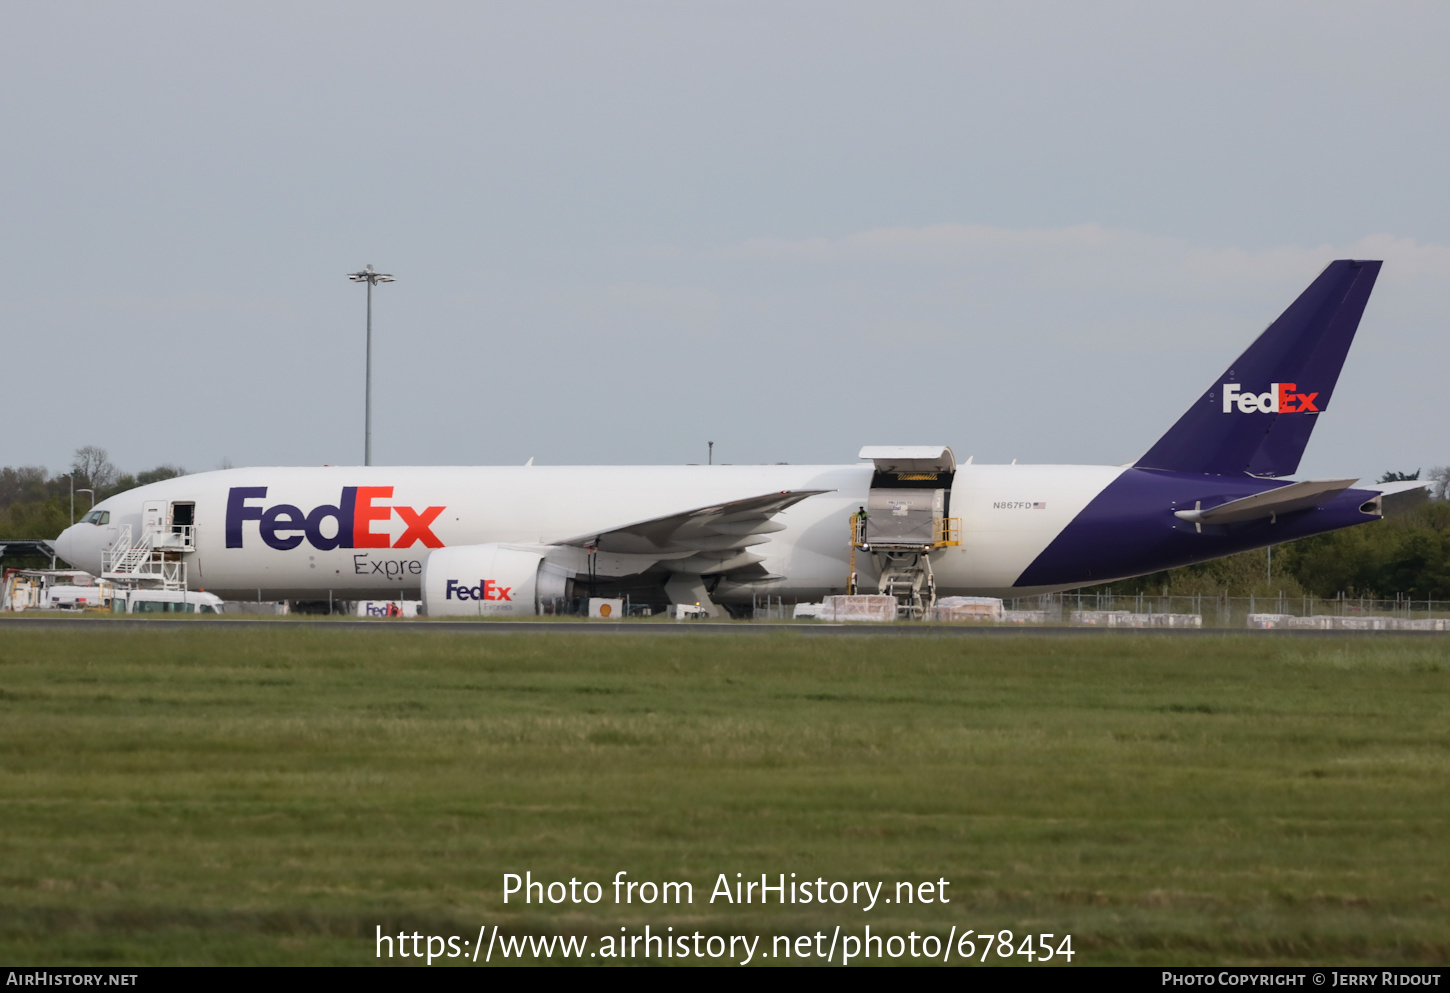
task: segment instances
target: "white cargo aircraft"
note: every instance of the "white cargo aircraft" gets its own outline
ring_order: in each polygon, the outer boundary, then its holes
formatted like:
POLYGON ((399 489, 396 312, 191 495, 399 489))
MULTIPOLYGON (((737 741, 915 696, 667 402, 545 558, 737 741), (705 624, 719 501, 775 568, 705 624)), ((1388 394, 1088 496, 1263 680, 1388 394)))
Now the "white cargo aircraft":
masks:
POLYGON ((111 497, 59 537, 56 551, 72 565, 114 578, 199 588, 230 598, 327 600, 422 596, 428 615, 524 615, 551 612, 569 596, 630 594, 636 601, 700 604, 713 613, 767 595, 799 602, 850 591, 893 593, 910 615, 941 594, 1022 596, 1121 579, 1377 519, 1390 496, 1420 484, 1354 489, 1355 479, 1290 481, 1317 418, 1326 408, 1381 263, 1345 260, 1332 263, 1140 460, 1125 466, 959 464, 947 445, 865 448, 856 466, 333 467, 231 469, 166 480, 111 497))

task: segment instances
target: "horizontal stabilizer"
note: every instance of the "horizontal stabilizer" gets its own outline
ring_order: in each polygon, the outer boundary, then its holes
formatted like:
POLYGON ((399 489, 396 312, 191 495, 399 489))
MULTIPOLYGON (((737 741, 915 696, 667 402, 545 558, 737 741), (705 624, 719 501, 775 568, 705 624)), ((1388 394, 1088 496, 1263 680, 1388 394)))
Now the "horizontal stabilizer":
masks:
POLYGON ((1175 516, 1187 522, 1198 524, 1231 524, 1266 519, 1316 506, 1346 490, 1358 479, 1339 479, 1335 480, 1310 480, 1293 483, 1206 509, 1197 508, 1175 512, 1175 516))
POLYGON ((1374 501, 1381 516, 1390 517, 1405 513, 1428 501, 1430 495, 1429 490, 1435 483, 1430 480, 1414 480, 1377 484, 1363 488, 1380 494, 1374 501))

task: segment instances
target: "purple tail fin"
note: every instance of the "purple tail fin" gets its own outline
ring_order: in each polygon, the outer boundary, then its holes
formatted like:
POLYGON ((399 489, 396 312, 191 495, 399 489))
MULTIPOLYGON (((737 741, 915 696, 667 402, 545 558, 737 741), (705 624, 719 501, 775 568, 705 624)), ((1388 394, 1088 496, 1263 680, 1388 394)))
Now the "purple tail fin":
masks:
POLYGON ((1319 413, 1325 411, 1382 263, 1378 261, 1335 261, 1269 326, 1210 388, 1136 464, 1140 468, 1223 475, 1247 473, 1255 476, 1274 477, 1295 473, 1319 413))

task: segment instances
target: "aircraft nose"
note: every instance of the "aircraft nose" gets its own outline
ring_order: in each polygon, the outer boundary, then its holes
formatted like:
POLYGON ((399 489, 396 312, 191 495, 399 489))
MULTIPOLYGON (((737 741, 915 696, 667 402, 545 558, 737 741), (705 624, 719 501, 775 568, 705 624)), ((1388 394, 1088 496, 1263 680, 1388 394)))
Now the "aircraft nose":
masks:
POLYGON ((99 538, 96 526, 81 523, 73 525, 65 529, 52 543, 58 557, 68 563, 71 567, 98 574, 100 569, 99 538))
POLYGON ((75 525, 72 525, 61 532, 57 538, 51 544, 60 558, 71 564, 73 551, 75 525))

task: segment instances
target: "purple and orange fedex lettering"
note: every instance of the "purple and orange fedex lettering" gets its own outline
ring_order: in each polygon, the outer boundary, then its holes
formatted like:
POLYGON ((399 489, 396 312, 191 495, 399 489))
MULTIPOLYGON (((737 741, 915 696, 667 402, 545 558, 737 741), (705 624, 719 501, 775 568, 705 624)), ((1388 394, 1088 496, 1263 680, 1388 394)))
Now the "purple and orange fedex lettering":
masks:
POLYGON ((371 531, 371 521, 387 521, 391 517, 392 507, 373 507, 372 500, 392 497, 394 487, 358 487, 356 500, 353 531, 353 548, 389 548, 389 537, 385 534, 376 534, 371 531))
POLYGON ((1236 406, 1239 412, 1293 413, 1320 412, 1315 402, 1319 392, 1305 393, 1292 392, 1298 389, 1295 383, 1270 383, 1270 390, 1262 394, 1241 392, 1240 383, 1226 383, 1222 385, 1223 395, 1223 413, 1233 413, 1236 406))
POLYGON ((446 582, 445 599, 474 600, 511 601, 511 587, 502 587, 492 580, 480 580, 477 586, 470 587, 462 584, 458 581, 450 579, 446 582))
POLYGON ((305 513, 297 506, 283 503, 265 507, 259 504, 267 497, 268 487, 231 487, 228 495, 225 532, 227 548, 244 548, 243 523, 257 520, 260 539, 269 547, 283 551, 295 548, 305 540, 317 550, 328 551, 338 548, 390 548, 390 535, 372 531, 374 523, 388 521, 395 510, 407 528, 391 548, 406 548, 420 542, 427 548, 443 548, 443 542, 431 531, 431 525, 446 508, 442 506, 417 510, 411 507, 391 506, 377 502, 392 498, 394 487, 343 487, 338 504, 318 506, 305 513), (336 522, 331 534, 324 534, 323 523, 329 519, 336 522))
POLYGON ((392 547, 399 548, 410 547, 415 541, 421 541, 426 547, 433 548, 443 547, 443 543, 432 533, 429 526, 446 508, 442 506, 428 508, 419 514, 411 508, 397 506, 393 508, 408 527, 392 547))

